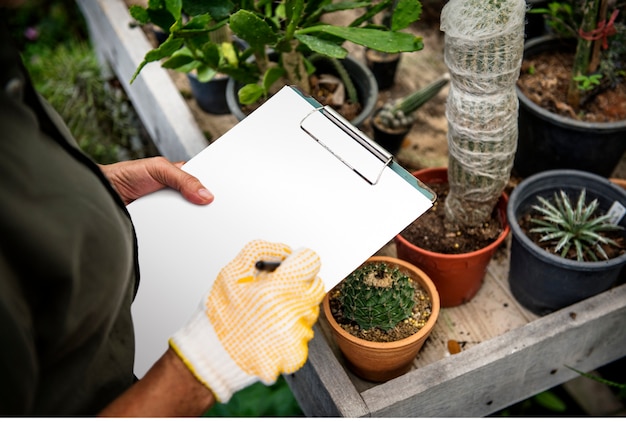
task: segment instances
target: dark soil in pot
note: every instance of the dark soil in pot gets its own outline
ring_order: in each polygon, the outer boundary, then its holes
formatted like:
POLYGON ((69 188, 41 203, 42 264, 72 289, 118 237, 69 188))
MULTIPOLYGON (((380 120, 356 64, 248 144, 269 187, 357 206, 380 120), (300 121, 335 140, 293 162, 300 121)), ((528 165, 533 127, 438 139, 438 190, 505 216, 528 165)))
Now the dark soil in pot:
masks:
POLYGON ((536 54, 523 60, 519 79, 517 84, 520 89, 528 98, 539 106, 561 116, 588 122, 616 122, 626 119, 626 81, 622 80, 614 89, 608 89, 596 94, 593 90, 581 101, 582 106, 580 112, 575 112, 567 103, 567 90, 571 76, 571 70, 573 62, 573 52, 565 44, 563 49, 556 51, 551 50, 536 54))
POLYGON ((428 186, 437 193, 438 199, 434 206, 400 233, 406 240, 421 248, 434 252, 450 254, 458 254, 472 252, 481 249, 494 242, 502 231, 502 224, 495 213, 481 227, 461 229, 449 226, 445 221, 444 202, 449 190, 448 183, 435 183, 429 182, 428 186))

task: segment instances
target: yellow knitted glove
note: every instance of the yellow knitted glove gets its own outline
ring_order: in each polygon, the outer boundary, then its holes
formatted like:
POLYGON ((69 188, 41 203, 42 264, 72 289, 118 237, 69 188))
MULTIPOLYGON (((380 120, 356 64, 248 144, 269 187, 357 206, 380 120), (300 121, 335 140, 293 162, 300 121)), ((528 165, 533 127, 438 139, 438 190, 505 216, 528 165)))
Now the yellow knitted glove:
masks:
POLYGON ((218 401, 227 402, 233 393, 260 380, 267 385, 273 384, 281 373, 292 373, 303 366, 308 356, 308 342, 313 336, 312 326, 318 318, 319 306, 325 293, 323 283, 317 275, 320 268, 320 260, 316 253, 309 249, 303 249, 293 252, 287 245, 256 240, 246 245, 233 261, 226 265, 219 273, 207 297, 202 302, 199 310, 186 325, 170 339, 170 345, 199 380, 213 391, 218 401), (259 270, 255 267, 256 261, 283 261, 273 272, 259 270))

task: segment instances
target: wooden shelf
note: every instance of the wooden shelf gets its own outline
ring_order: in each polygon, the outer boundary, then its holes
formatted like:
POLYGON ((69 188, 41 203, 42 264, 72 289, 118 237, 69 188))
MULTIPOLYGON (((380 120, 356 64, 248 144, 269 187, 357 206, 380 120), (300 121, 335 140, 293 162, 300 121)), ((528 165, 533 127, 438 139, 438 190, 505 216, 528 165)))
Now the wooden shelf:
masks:
MULTIPOLYGON (((308 362, 301 370, 285 378, 307 416, 484 416, 578 376, 566 366, 588 372, 626 355, 626 285, 621 285, 594 297, 543 317, 538 317, 522 308, 511 295, 508 285, 508 243, 494 255, 480 292, 469 303, 456 307, 442 309, 436 326, 408 373, 385 383, 377 384, 363 381, 346 369, 342 356, 331 337, 322 313, 310 345, 308 362), (451 356, 446 349, 448 339, 457 340, 463 347, 460 353, 451 356)), ((140 28, 131 26, 132 19, 123 0, 77 0, 89 26, 92 40, 102 61, 109 64, 131 99, 149 133, 162 154, 172 160, 185 160, 196 154, 208 144, 182 97, 166 71, 156 63, 148 65, 133 84, 129 82, 135 70, 151 46, 140 28)), ((395 246, 391 242, 378 253, 395 256, 395 246)), ((224 123, 217 123, 215 133, 224 133, 224 123)))

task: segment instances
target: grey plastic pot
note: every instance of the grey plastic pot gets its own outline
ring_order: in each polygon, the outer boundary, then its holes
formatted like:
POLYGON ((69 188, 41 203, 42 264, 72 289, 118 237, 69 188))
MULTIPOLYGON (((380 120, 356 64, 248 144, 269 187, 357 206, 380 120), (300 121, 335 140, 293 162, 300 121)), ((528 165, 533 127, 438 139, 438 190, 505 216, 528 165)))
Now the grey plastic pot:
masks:
MULTIPOLYGON (((367 66, 352 58, 347 57, 341 60, 341 61, 354 82, 358 97, 362 105, 362 110, 355 118, 350 121, 355 127, 359 126, 373 113, 378 97, 378 87, 374 76, 367 66)), ((238 90, 241 85, 231 78, 227 83, 226 94, 226 99, 231 112, 239 121, 243 120, 246 116, 238 100, 238 90)), ((321 62, 316 64, 316 67, 319 72, 333 73, 331 65, 321 62)))
MULTIPOLYGON (((523 213, 528 211, 538 195, 548 198, 552 197, 554 191, 563 190, 576 198, 582 188, 586 189, 588 201, 598 198, 599 208, 606 213, 616 201, 626 207, 626 191, 613 184, 607 179, 592 173, 568 169, 570 170, 551 170, 538 173, 526 179, 513 189, 507 207, 507 216, 511 230, 512 236, 509 277, 509 283, 512 293, 518 302, 535 314, 544 315, 593 296, 614 286, 621 278, 620 274, 626 263, 626 254, 606 261, 598 262, 580 262, 560 257, 544 250, 529 239, 522 230, 518 222, 523 213)), ((619 224, 626 228, 626 216, 622 216, 619 224)))
MULTIPOLYGON (((519 103, 519 114, 518 125, 519 133, 518 144, 514 164, 514 170, 519 176, 526 177, 545 170, 568 168, 591 172, 608 178, 619 162, 626 149, 626 121, 599 123, 585 122, 557 115, 535 104, 516 87, 519 103)), ((525 57, 545 51, 556 51, 576 48, 571 42, 548 35, 532 39, 526 42, 524 52, 525 57)))

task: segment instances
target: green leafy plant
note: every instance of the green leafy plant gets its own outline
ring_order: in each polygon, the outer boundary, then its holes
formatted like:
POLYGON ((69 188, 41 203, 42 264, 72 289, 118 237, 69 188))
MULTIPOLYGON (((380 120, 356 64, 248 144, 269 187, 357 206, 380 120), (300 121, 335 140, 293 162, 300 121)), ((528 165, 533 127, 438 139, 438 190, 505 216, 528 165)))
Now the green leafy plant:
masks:
POLYGON ((414 112, 427 102, 438 94, 448 83, 450 79, 449 74, 444 74, 443 76, 426 86, 402 98, 386 102, 382 107, 375 117, 381 126, 391 129, 407 128, 414 124, 415 118, 414 112))
POLYGON ((564 258, 573 247, 578 261, 609 259, 602 245, 608 245, 619 246, 615 241, 607 237, 603 233, 611 231, 623 230, 621 226, 611 223, 609 214, 597 215, 598 203, 597 198, 586 205, 586 191, 582 188, 575 207, 571 204, 569 196, 562 190, 557 195, 556 191, 552 202, 540 196, 536 196, 540 205, 535 204, 531 207, 543 216, 540 218, 532 218, 531 220, 536 226, 529 231, 541 234, 540 242, 550 242, 553 246, 554 253, 559 253, 564 258))
POLYGON ((614 88, 624 78, 626 67, 626 26, 623 21, 623 13, 624 5, 606 0, 569 0, 549 3, 548 7, 531 10, 530 13, 540 13, 544 15, 548 26, 559 36, 576 39, 576 50, 567 99, 569 104, 574 110, 578 110, 582 100, 582 94, 593 88, 598 91, 614 88), (591 87, 580 83, 580 77, 591 76, 598 73, 601 79, 591 87))
POLYGON ((373 1, 292 0, 273 1, 265 0, 256 1, 248 0, 235 1, 227 0, 204 1, 200 0, 149 0, 147 9, 136 5, 130 8, 131 15, 141 24, 153 23, 164 29, 169 34, 167 40, 157 48, 149 51, 135 73, 134 78, 147 63, 164 59, 162 66, 177 70, 188 71, 205 67, 228 75, 245 85, 239 91, 240 103, 249 104, 270 93, 273 84, 284 77, 289 84, 297 86, 306 93, 310 93, 309 76, 315 67, 307 58, 315 52, 330 59, 343 59, 349 52, 341 45, 346 41, 381 51, 390 53, 419 50, 423 48, 422 38, 401 31, 420 18, 422 4, 417 0, 399 0, 392 16, 390 28, 371 24, 372 17, 387 10, 393 0, 373 1), (209 33, 227 25, 232 33, 248 45, 242 52, 230 48, 226 55, 223 44, 219 45, 210 39, 209 33), (336 25, 328 23, 324 18, 329 15, 348 10, 358 10, 363 12, 348 25, 336 25), (272 52, 278 56, 278 60, 271 60, 272 52))
POLYGON ((408 276, 404 274, 397 268, 391 267, 384 263, 370 263, 356 270, 343 280, 339 297, 346 318, 357 323, 361 329, 369 329, 375 327, 387 332, 405 319, 411 316, 415 302, 414 296, 415 290, 408 276))

